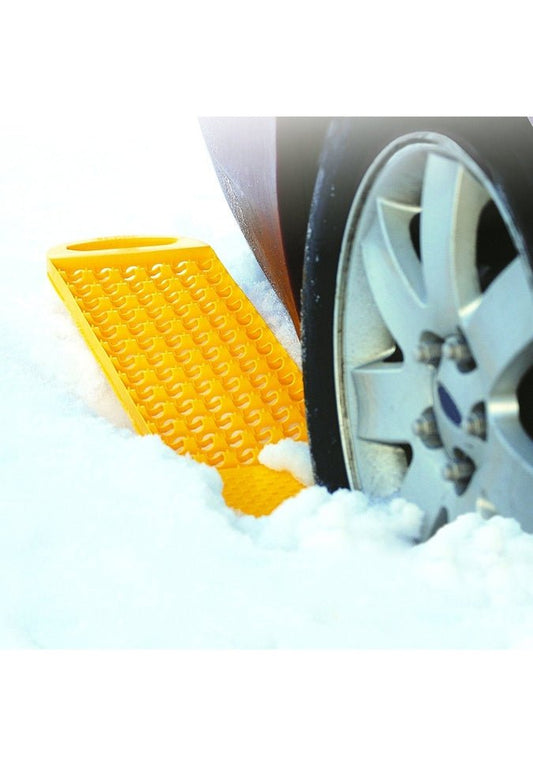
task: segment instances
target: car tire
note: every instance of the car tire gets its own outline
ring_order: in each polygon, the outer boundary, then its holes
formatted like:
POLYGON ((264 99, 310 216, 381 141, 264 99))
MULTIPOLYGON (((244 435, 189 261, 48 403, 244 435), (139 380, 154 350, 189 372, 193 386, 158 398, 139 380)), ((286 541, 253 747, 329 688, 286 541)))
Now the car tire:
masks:
POLYGON ((323 149, 312 202, 305 251, 302 297, 302 357, 309 438, 316 481, 331 490, 348 486, 381 497, 396 493, 420 505, 426 513, 421 540, 461 513, 477 510, 488 516, 499 513, 517 518, 527 531, 533 531, 533 514, 526 508, 533 489, 533 274, 533 128, 527 118, 340 118, 331 121, 323 149), (430 233, 441 230, 452 244, 434 268, 432 259, 443 243, 430 233), (463 318, 481 303, 489 317, 469 327, 463 318), (424 312, 411 312, 411 295, 425 306, 424 312), (505 348, 512 334, 516 335, 507 358, 505 348), (439 278, 452 269, 448 286, 439 278), (435 268, 443 270, 436 279, 430 276, 435 268), (491 356, 490 347, 501 349, 491 356))

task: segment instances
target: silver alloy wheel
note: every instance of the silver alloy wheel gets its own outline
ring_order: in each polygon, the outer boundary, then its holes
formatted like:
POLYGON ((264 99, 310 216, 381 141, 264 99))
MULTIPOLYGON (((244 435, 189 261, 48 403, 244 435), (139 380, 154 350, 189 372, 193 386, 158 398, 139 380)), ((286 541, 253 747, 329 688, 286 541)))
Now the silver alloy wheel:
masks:
POLYGON ((530 270, 520 252, 520 238, 504 199, 475 161, 452 140, 434 133, 419 133, 400 138, 378 156, 364 178, 351 209, 343 241, 337 277, 334 326, 335 383, 344 457, 351 486, 382 497, 396 492, 419 505, 426 513, 424 540, 444 522, 476 509, 489 516, 498 513, 516 518, 527 531, 533 531, 533 514, 528 506, 533 493, 533 440, 524 425, 524 382, 533 364, 533 293, 530 270), (483 239, 482 230, 489 220, 493 232, 483 239), (499 232, 498 246, 493 245, 494 226, 499 232))

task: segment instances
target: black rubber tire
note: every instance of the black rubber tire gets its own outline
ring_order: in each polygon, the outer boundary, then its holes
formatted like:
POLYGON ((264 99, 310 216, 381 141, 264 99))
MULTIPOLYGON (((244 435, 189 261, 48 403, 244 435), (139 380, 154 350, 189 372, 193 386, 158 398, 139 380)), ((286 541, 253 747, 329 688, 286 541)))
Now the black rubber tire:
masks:
POLYGON ((311 208, 305 251, 302 296, 302 358, 309 439, 316 481, 332 491, 349 485, 343 457, 338 420, 333 368, 333 322, 337 266, 345 227, 352 203, 365 172, 379 153, 395 139, 413 132, 430 131, 447 135, 468 152, 494 183, 510 209, 515 227, 521 238, 523 251, 533 267, 533 127, 526 117, 454 118, 338 118, 331 121, 322 152, 311 208))

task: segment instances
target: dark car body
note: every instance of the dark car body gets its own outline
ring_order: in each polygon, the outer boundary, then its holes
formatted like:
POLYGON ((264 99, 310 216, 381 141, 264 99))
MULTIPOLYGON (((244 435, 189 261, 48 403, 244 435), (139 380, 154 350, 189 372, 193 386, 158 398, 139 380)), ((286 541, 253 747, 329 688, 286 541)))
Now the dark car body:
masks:
POLYGON ((322 148, 330 120, 324 117, 208 117, 199 121, 220 183, 230 207, 241 229, 263 270, 286 307, 297 329, 300 325, 300 297, 304 251, 309 212, 322 148))

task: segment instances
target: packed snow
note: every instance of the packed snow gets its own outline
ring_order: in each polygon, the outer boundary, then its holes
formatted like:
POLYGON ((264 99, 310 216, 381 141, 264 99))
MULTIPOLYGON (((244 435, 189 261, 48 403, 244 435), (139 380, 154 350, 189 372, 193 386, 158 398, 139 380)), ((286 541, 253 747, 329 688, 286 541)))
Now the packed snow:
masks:
POLYGON ((148 120, 81 123, 74 132, 64 120, 46 127, 5 130, 0 147, 4 172, 0 184, 2 281, 0 351, 3 359, 0 396, 1 425, 0 646, 4 648, 423 648, 501 648, 533 646, 533 539, 512 520, 496 517, 487 522, 473 513, 455 520, 424 545, 415 545, 424 510, 398 499, 377 503, 358 492, 340 491, 332 494, 313 484, 307 445, 284 442, 264 449, 260 460, 274 469, 289 469, 307 486, 268 516, 258 519, 225 506, 218 471, 175 454, 156 437, 136 436, 120 405, 46 277, 46 251, 61 242, 118 234, 188 235, 210 243, 298 362, 300 345, 288 317, 258 267, 223 198, 194 117, 177 116, 160 124, 148 120))
POLYGON ((259 454, 258 458, 260 463, 276 471, 288 471, 305 486, 310 486, 314 484, 314 480, 311 456, 308 444, 305 442, 300 442, 287 438, 274 443, 265 445, 259 454))

